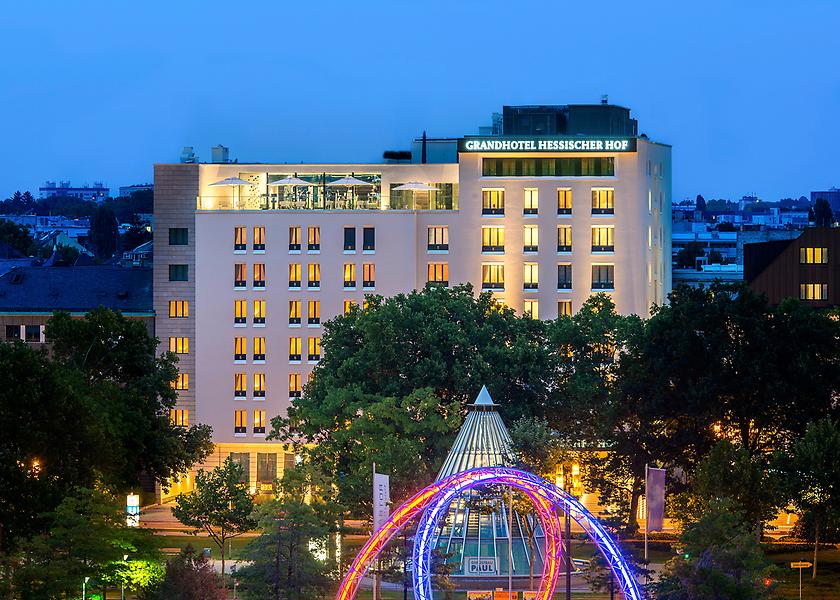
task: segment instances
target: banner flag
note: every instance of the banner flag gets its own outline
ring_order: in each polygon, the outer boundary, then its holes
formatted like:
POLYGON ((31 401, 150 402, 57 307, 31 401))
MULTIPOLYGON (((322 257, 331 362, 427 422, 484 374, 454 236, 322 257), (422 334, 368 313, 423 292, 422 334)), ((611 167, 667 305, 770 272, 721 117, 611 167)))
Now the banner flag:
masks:
POLYGON ((374 469, 373 476, 373 530, 376 531, 383 525, 388 518, 389 514, 390 495, 389 494, 389 475, 376 473, 374 469))
POLYGON ((665 502, 665 469, 648 467, 647 472, 645 490, 645 497, 647 509, 647 519, 646 531, 661 531, 663 527, 665 502))

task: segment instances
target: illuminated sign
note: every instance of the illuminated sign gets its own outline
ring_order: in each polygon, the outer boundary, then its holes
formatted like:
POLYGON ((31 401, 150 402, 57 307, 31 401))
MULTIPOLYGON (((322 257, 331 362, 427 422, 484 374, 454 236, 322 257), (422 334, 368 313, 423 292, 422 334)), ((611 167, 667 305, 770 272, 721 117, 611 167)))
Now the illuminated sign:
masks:
POLYGON ((458 152, 500 152, 511 153, 534 152, 636 152, 636 138, 590 137, 552 137, 548 136, 526 137, 513 136, 509 137, 502 136, 498 137, 471 137, 459 139, 458 152))
POLYGON ((468 575, 480 575, 497 574, 498 570, 497 561, 496 557, 466 557, 466 568, 465 570, 468 575))
POLYGON ((126 524, 130 527, 139 527, 140 521, 140 500, 139 495, 133 494, 127 495, 126 510, 126 524))

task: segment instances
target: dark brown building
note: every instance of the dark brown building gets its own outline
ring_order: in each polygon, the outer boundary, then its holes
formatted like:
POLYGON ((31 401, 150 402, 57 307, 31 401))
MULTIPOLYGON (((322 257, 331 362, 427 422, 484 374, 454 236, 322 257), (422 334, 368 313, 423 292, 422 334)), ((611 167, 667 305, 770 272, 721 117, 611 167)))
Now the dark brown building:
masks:
POLYGON ((752 289, 767 296, 771 303, 776 304, 789 297, 796 298, 814 307, 840 306, 840 228, 812 228, 806 230, 796 239, 771 241, 744 245, 744 277, 752 289))

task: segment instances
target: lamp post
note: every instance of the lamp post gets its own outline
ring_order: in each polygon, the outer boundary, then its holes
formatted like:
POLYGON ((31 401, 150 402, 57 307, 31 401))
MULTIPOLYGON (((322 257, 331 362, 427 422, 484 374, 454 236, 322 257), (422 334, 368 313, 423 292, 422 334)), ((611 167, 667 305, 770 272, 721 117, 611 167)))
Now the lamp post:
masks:
MULTIPOLYGON (((121 600, 125 600, 125 591, 124 586, 125 576, 124 573, 121 579, 121 600)), ((124 554, 126 555, 123 555, 123 561, 125 567, 127 559, 128 558, 128 554, 124 554)))
POLYGON ((90 577, 84 577, 83 582, 83 593, 82 600, 86 600, 86 585, 90 577))

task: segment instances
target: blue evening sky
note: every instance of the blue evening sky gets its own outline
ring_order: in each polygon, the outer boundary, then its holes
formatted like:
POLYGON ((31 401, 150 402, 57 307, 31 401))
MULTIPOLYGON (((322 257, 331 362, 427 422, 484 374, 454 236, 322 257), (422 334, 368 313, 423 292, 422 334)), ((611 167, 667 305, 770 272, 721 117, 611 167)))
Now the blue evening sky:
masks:
POLYGON ((241 162, 379 161, 384 149, 408 149, 409 140, 426 129, 430 136, 456 136, 477 131, 504 104, 598 102, 601 95, 630 108, 649 137, 673 145, 674 200, 702 192, 707 199, 755 193, 768 200, 800 195, 840 183, 840 2, 785 1, 620 2, 447 1, 443 2, 197 1, 8 1, 0 15, 0 96, 4 139, 0 151, 0 197, 19 189, 34 191, 46 180, 69 179, 76 183, 103 180, 111 187, 151 181, 153 162, 177 162, 182 146, 193 145, 201 159, 209 159, 209 146, 224 143, 241 162))

